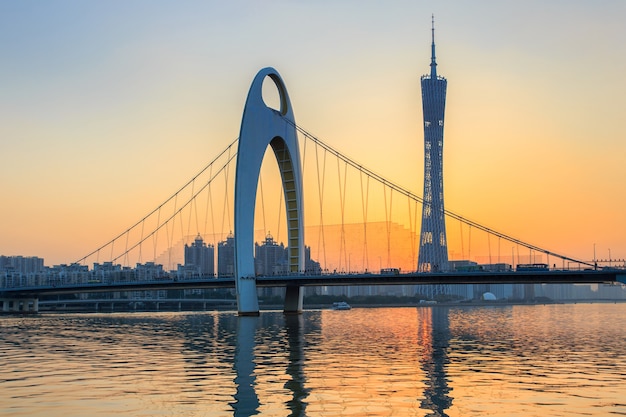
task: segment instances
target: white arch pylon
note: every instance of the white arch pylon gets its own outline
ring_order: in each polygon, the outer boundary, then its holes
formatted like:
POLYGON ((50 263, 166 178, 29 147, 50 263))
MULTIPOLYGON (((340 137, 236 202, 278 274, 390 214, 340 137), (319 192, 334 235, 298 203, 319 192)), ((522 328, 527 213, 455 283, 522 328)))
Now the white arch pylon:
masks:
MULTIPOLYGON (((284 83, 276 70, 268 67, 259 71, 255 77, 250 88, 244 109, 239 139, 235 179, 234 218, 235 269, 238 315, 258 315, 259 311, 254 262, 254 214, 258 181, 263 158, 268 146, 272 146, 281 175, 284 192, 288 233, 288 258, 290 272, 296 273, 304 269, 304 232, 302 186, 302 171, 293 110, 284 83), (268 76, 277 87, 280 98, 280 110, 272 109, 265 104, 262 95, 263 82, 268 76)), ((300 286, 287 286, 285 297, 285 313, 296 313, 302 311, 302 291, 300 286)))

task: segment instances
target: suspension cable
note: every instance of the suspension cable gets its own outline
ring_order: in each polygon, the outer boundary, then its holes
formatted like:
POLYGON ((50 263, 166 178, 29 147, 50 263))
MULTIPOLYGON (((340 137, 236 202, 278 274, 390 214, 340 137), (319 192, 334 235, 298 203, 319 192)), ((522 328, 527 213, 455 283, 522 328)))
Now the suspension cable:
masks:
POLYGON ((323 253, 324 265, 324 269, 327 269, 326 249, 325 244, 324 226, 323 213, 323 204, 324 190, 326 167, 326 157, 328 151, 324 150, 324 154, 322 172, 321 179, 320 176, 320 172, 318 152, 318 147, 315 147, 316 167, 317 173, 319 208, 320 208, 319 213, 320 215, 319 220, 320 224, 320 228, 318 232, 318 254, 317 258, 320 259, 319 252, 321 246, 323 253), (321 245, 319 244, 321 239, 321 245))
POLYGON ((368 213, 369 191, 369 179, 370 177, 366 175, 365 194, 363 188, 363 172, 359 171, 360 176, 361 188, 362 211, 363 213, 363 233, 364 237, 363 256, 363 261, 362 261, 365 271, 369 271, 369 257, 367 243, 367 223, 368 213))
MULTIPOLYGON (((296 124, 285 118, 284 120, 291 125, 306 137, 336 157, 341 159, 354 168, 361 170, 379 182, 402 194, 423 204, 431 205, 422 199, 423 198, 400 186, 395 184, 378 174, 370 170, 336 150, 296 124)), ((579 260, 547 250, 537 246, 497 231, 481 224, 466 218, 447 209, 443 209, 443 213, 451 218, 462 222, 475 228, 508 241, 545 254, 557 257, 561 259, 576 263, 593 267, 594 265, 588 262, 579 260)))
POLYGON ((147 219, 158 211, 160 215, 160 209, 165 205, 170 202, 173 198, 201 175, 229 150, 231 149, 234 144, 238 142, 239 138, 236 138, 216 157, 206 166, 184 185, 166 200, 148 214, 131 226, 108 242, 76 261, 75 264, 79 264, 94 254, 105 248, 109 245, 113 245, 115 241, 147 219))
POLYGON ((337 161, 338 177, 339 187, 340 207, 341 219, 341 223, 339 248, 339 265, 338 267, 341 271, 341 260, 343 255, 344 264, 347 264, 345 232, 345 208, 346 186, 347 180, 346 176, 347 164, 345 164, 344 169, 344 182, 342 188, 341 180, 341 176, 340 161, 338 158, 337 161))
MULTIPOLYGON (((234 153, 226 163, 209 179, 207 183, 198 190, 187 202, 183 204, 170 216, 165 220, 164 220, 162 224, 158 225, 156 229, 142 240, 142 241, 138 242, 130 248, 129 248, 127 252, 130 252, 138 246, 142 244, 145 240, 154 235, 158 232, 158 230, 165 226, 166 228, 166 232, 168 233, 167 238, 169 241, 168 223, 174 219, 176 215, 177 215, 183 210, 202 192, 203 192, 216 177, 229 166, 230 162, 236 157, 237 153, 234 153)), ((125 255, 122 254, 112 259, 113 262, 125 255)), ((175 226, 172 224, 172 228, 175 226)))

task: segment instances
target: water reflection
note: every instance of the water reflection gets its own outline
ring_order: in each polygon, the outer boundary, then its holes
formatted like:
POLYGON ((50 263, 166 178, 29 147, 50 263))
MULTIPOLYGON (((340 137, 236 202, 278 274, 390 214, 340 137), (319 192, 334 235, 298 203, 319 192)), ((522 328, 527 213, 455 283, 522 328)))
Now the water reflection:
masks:
POLYGON ((255 336, 259 321, 259 317, 239 317, 237 323, 237 343, 234 360, 234 369, 236 373, 235 382, 236 387, 235 402, 231 404, 234 410, 234 416, 249 416, 258 414, 258 409, 260 402, 255 390, 255 366, 254 359, 255 336))
POLYGON ((425 387, 420 407, 431 411, 427 416, 440 417, 448 416, 445 412, 452 403, 452 398, 448 395, 451 390, 448 385, 446 370, 448 362, 448 350, 450 338, 449 309, 442 307, 426 308, 417 308, 418 322, 417 330, 422 351, 420 359, 421 366, 425 374, 425 387))
POLYGON ((285 326, 287 335, 289 356, 286 372, 291 378, 284 386, 293 393, 292 399, 287 402, 287 407, 291 412, 290 416, 302 416, 306 415, 306 404, 305 400, 308 395, 308 391, 305 387, 305 377, 303 368, 303 364, 305 359, 304 352, 304 319, 302 315, 287 315, 285 318, 285 326))
POLYGON ((567 416, 626 414, 623 394, 626 389, 626 324, 617 318, 626 315, 626 305, 555 305, 480 308, 442 307, 307 311, 298 316, 285 316, 280 312, 265 312, 259 317, 239 317, 233 312, 185 314, 180 313, 89 315, 45 315, 33 317, 0 317, 0 381, 3 391, 0 409, 1 415, 54 417, 128 415, 242 416, 247 415, 302 416, 387 415, 451 417, 501 415, 503 409, 510 416, 538 415, 567 416))
POLYGON ((238 317, 236 325, 236 344, 233 367, 235 374, 236 391, 234 401, 230 403, 235 416, 247 416, 261 414, 266 411, 271 399, 263 398, 267 401, 261 401, 259 394, 276 398, 281 394, 285 397, 284 405, 291 416, 305 416, 308 391, 305 387, 304 356, 305 341, 304 330, 304 316, 298 315, 265 314, 259 317, 238 317), (283 381, 284 394, 278 387, 271 387, 278 381, 283 381), (282 372, 278 371, 277 362, 282 362, 282 372), (276 360, 284 354, 284 361, 276 360), (285 375, 273 375, 281 372, 285 375))

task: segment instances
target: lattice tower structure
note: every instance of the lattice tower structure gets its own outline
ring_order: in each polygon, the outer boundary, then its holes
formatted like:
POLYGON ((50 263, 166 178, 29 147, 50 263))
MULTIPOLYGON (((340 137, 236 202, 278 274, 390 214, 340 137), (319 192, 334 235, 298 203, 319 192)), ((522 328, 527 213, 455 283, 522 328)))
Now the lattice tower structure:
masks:
POLYGON ((433 19, 432 36, 431 73, 421 77, 421 84, 424 126, 424 170, 423 207, 417 270, 421 272, 435 272, 448 270, 448 257, 444 205, 443 182, 443 142, 445 107, 447 80, 443 77, 437 75, 437 65, 435 55, 434 28, 434 21, 433 19))

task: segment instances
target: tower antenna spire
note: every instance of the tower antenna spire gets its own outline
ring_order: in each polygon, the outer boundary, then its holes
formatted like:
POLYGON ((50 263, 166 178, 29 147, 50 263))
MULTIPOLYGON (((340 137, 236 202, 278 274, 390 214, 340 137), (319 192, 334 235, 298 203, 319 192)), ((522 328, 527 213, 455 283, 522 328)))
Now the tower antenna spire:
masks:
POLYGON ((435 49, 434 30, 434 14, 432 14, 432 25, 431 30, 432 34, 431 55, 431 65, 430 63, 431 71, 431 79, 437 79, 437 73, 436 68, 437 64, 436 61, 435 49))

